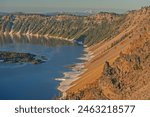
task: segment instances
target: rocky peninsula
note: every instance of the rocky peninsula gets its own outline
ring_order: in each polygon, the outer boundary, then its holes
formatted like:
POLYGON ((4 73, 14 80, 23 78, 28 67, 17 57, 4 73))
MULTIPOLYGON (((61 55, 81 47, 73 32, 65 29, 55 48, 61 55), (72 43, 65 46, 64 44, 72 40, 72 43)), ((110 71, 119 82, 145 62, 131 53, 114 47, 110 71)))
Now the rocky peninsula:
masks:
POLYGON ((44 61, 48 59, 44 56, 38 56, 33 54, 27 53, 20 53, 14 52, 0 51, 0 62, 3 63, 26 63, 39 64, 44 62, 46 62, 44 61))

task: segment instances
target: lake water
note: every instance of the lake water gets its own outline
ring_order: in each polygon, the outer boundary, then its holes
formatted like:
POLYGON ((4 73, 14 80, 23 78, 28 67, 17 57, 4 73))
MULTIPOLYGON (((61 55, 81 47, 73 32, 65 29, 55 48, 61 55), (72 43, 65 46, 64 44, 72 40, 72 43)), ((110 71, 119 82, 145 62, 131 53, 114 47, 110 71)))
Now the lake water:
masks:
POLYGON ((53 39, 35 38, 28 37, 24 36, 19 37, 3 36, 1 34, 0 39, 0 51, 9 51, 22 52, 34 54, 41 56, 45 56, 49 59, 44 63, 35 65, 27 63, 17 64, 8 64, 0 63, 0 99, 16 100, 45 100, 54 99, 55 97, 60 95, 59 91, 57 90, 57 86, 58 86, 60 82, 55 80, 56 77, 62 77, 62 73, 70 70, 64 67, 66 66, 80 61, 76 58, 79 58, 83 53, 83 47, 81 46, 74 45, 70 44, 70 42, 53 39))

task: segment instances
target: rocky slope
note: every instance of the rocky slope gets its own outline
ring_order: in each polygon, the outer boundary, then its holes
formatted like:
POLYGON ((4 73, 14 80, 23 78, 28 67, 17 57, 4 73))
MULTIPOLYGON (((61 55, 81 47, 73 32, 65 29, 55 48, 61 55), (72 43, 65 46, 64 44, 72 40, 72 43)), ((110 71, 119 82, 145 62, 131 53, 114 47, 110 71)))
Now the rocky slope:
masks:
POLYGON ((119 24, 123 23, 123 18, 124 20, 125 15, 119 15, 112 13, 101 13, 96 15, 88 16, 79 16, 63 14, 54 16, 47 16, 35 14, 25 14, 15 15, 15 14, 3 16, 0 17, 0 32, 6 34, 18 34, 36 36, 43 36, 51 38, 65 39, 69 40, 80 39, 85 40, 84 44, 86 44, 91 45, 100 41, 106 38, 113 36, 118 33, 117 28, 118 30, 119 24))
POLYGON ((28 14, 12 15, 0 16, 0 31, 2 34, 19 35, 44 36, 50 38, 54 38, 70 40, 83 40, 85 45, 87 45, 86 49, 90 52, 93 57, 84 64, 84 72, 78 76, 78 80, 74 81, 69 89, 64 92, 64 99, 150 99, 150 71, 149 73, 150 65, 150 25, 150 7, 145 7, 141 9, 136 11, 131 11, 126 14, 122 15, 118 15, 113 13, 100 13, 95 15, 87 16, 83 16, 67 15, 63 14, 54 16, 47 16, 35 14, 28 14))
POLYGON ((119 26, 120 33, 114 37, 108 40, 101 42, 89 47, 88 49, 93 52, 93 59, 89 61, 85 64, 85 69, 88 69, 84 73, 80 75, 78 80, 74 82, 70 89, 66 91, 65 99, 150 99, 150 89, 149 91, 150 85, 150 7, 146 7, 136 11, 129 12, 125 19, 123 24, 119 26))

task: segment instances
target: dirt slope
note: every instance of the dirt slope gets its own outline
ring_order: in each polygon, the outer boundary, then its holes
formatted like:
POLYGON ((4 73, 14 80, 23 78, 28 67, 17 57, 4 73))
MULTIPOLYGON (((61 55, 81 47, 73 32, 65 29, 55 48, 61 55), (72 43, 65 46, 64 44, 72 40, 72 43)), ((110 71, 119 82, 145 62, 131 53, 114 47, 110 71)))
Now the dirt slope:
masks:
POLYGON ((149 73, 150 65, 150 12, 150 8, 146 7, 136 11, 129 12, 124 22, 119 28, 120 33, 113 38, 111 38, 106 41, 102 41, 99 43, 89 47, 88 50, 92 52, 94 56, 92 60, 85 62, 85 69, 88 69, 82 74, 81 74, 79 79, 73 83, 72 87, 66 91, 67 95, 64 99, 150 99, 149 86, 150 88, 150 71, 149 73))

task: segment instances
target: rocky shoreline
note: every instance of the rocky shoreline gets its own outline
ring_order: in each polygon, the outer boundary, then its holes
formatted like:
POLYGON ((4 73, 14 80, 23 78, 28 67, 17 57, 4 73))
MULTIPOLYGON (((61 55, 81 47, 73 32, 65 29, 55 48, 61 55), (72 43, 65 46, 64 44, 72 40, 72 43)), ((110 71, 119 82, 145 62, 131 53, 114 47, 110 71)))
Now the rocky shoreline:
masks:
POLYGON ((57 88, 62 94, 60 98, 58 99, 65 99, 66 93, 66 91, 74 85, 73 82, 74 82, 79 79, 81 74, 82 74, 86 71, 85 67, 85 63, 93 58, 93 54, 87 47, 85 48, 84 49, 85 54, 83 54, 83 57, 77 58, 85 62, 81 63, 77 63, 71 66, 74 66, 72 67, 71 67, 71 71, 69 72, 64 72, 63 74, 64 76, 60 78, 56 78, 55 80, 57 80, 61 81, 59 86, 57 88))
POLYGON ((3 63, 24 63, 39 64, 44 62, 48 59, 44 56, 40 56, 40 57, 33 54, 27 53, 20 53, 14 52, 0 51, 0 62, 3 63))

